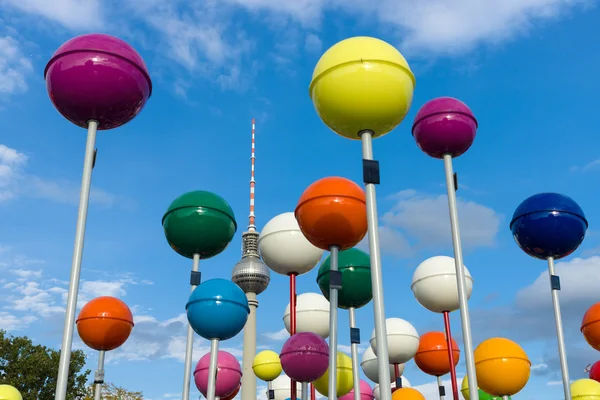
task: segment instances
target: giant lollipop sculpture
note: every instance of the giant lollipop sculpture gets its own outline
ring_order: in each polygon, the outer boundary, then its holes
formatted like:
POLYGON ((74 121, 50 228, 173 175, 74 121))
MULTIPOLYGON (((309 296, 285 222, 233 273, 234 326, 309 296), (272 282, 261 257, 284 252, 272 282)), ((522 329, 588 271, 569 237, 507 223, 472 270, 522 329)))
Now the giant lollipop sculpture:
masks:
MULTIPOLYGON (((378 359, 373 350, 370 346, 366 348, 363 354, 361 362, 361 367, 366 377, 370 380, 377 384, 379 383, 378 359)), ((402 376, 405 366, 404 364, 397 365, 389 364, 389 371, 390 381, 394 381, 396 375, 402 376)))
MULTIPOLYGON (((363 380, 360 380, 360 395, 359 400, 373 400, 374 398, 373 390, 369 384, 369 383, 363 380)), ((339 400, 356 400, 356 397, 354 389, 349 392, 349 393, 345 395, 340 397, 339 400)), ((354 365, 353 368, 354 370, 354 365)))
MULTIPOLYGON (((342 352, 338 351, 337 354, 337 360, 336 364, 337 368, 335 375, 336 375, 336 387, 332 389, 335 394, 336 398, 348 394, 353 388, 353 382, 352 361, 349 356, 342 352)), ((314 381, 313 384, 315 388, 321 395, 326 396, 332 391, 330 386, 331 380, 330 375, 332 374, 331 369, 327 368, 327 371, 319 378, 314 381)))
POLYGON ((594 303, 586 312, 583 317, 581 327, 581 331, 587 343, 593 348, 598 351, 600 351, 600 303, 594 303))
MULTIPOLYGON (((239 390, 242 376, 241 368, 237 359, 230 353, 223 351, 218 351, 215 384, 215 396, 223 400, 228 397, 233 398, 239 390)), ((194 371, 194 381, 199 391, 206 397, 208 392, 210 367, 211 359, 211 354, 207 353, 198 362, 194 371)))
POLYGON ((104 374, 105 352, 113 350, 123 345, 130 335, 134 325, 133 316, 128 306, 123 302, 116 298, 108 296, 102 296, 94 299, 90 301, 82 308, 76 321, 78 334, 83 342, 89 347, 99 352, 98 363, 98 368, 95 375, 94 384, 95 384, 94 393, 95 400, 100 400, 102 385, 104 382, 104 374))
POLYGON ((120 39, 104 34, 87 34, 72 39, 63 44, 54 54, 45 67, 44 75, 48 93, 53 104, 60 114, 76 125, 88 130, 87 137, 73 257, 67 300, 64 329, 59 364, 55 400, 65 400, 66 395, 80 276, 91 184, 92 170, 95 164, 96 154, 95 146, 97 130, 107 130, 116 128, 129 122, 140 113, 152 93, 152 83, 143 59, 132 47, 120 39))
MULTIPOLYGON (((353 248, 339 252, 338 261, 338 266, 341 277, 342 286, 338 294, 338 307, 349 310, 349 315, 351 350, 354 387, 352 392, 355 400, 361 400, 361 386, 358 353, 358 346, 360 343, 360 330, 356 326, 356 322, 355 309, 362 307, 370 302, 372 297, 372 292, 370 266, 370 258, 367 254, 356 248, 353 248)), ((329 298, 331 281, 331 256, 325 259, 318 272, 317 282, 324 296, 329 298)))
MULTIPOLYGON (((321 249, 330 251, 329 286, 330 317, 329 358, 329 369, 333 371, 337 370, 337 322, 338 290, 342 289, 342 275, 338 268, 339 251, 347 250, 358 244, 364 237, 367 231, 366 205, 364 191, 356 184, 348 179, 337 177, 328 177, 317 181, 308 187, 301 196, 295 211, 295 216, 304 235, 312 244, 321 249)), ((328 399, 336 400, 336 374, 330 374, 328 399)), ((354 390, 359 392, 358 379, 354 390)))
MULTIPOLYGON (((303 234, 293 213, 287 212, 272 218, 264 227, 260 235, 258 243, 260 253, 264 261, 270 269, 279 274, 289 276, 290 280, 290 327, 289 331, 291 335, 296 334, 296 277, 312 270, 317 264, 323 255, 323 251, 309 242, 303 234)), ((296 383, 292 379, 291 386, 291 399, 296 391, 296 383)))
POLYGON ((575 251, 584 239, 588 224, 583 212, 579 205, 569 197, 555 193, 542 193, 530 197, 522 202, 514 212, 510 225, 514 239, 522 250, 529 255, 535 258, 547 260, 557 336, 559 358, 561 367, 565 399, 571 399, 570 383, 558 293, 560 289, 560 278, 555 273, 554 261, 567 256, 575 251))
POLYGON ((218 361, 218 353, 219 341, 230 339, 239 333, 243 328, 250 312, 246 295, 240 287, 231 281, 222 279, 211 279, 200 284, 192 292, 186 305, 187 317, 190 325, 195 332, 203 338, 211 341, 210 356, 206 400, 215 400, 215 383, 218 361))
MULTIPOLYGON (((208 259, 221 253, 230 243, 236 231, 237 227, 233 211, 227 202, 222 198, 214 193, 199 190, 186 193, 175 199, 170 205, 162 219, 165 236, 171 248, 181 255, 193 260, 190 279, 191 293, 201 283, 201 274, 199 270, 199 259, 208 259)), ((193 350, 193 330, 190 324, 187 332, 186 349, 184 365, 184 379, 182 395, 183 400, 189 400, 193 350)))
MULTIPOLYGON (((315 67, 309 89, 309 93, 318 114, 325 124, 340 136, 350 139, 362 141, 363 177, 366 188, 366 205, 368 224, 369 251, 371 259, 371 268, 375 325, 377 337, 386 338, 385 318, 375 185, 380 183, 378 162, 373 159, 372 139, 389 133, 404 119, 411 105, 415 83, 415 79, 404 57, 394 47, 383 41, 369 37, 354 37, 337 43, 325 52, 315 67)), ((380 356, 379 371, 384 387, 390 384, 387 373, 388 365, 388 352, 385 340, 379 340, 377 352, 380 356)), ((384 393, 383 400, 391 400, 391 394, 384 393)))
POLYGON ((280 358, 278 354, 271 350, 264 350, 256 355, 253 361, 253 365, 252 366, 254 374, 260 379, 268 383, 268 392, 267 399, 272 400, 275 398, 272 388, 272 382, 281 375, 282 369, 280 358))
MULTIPOLYGON (((397 386, 397 382, 393 381, 390 386, 390 389, 384 392, 391 392, 392 394, 400 388, 411 388, 411 384, 409 380, 405 377, 401 375, 401 386, 397 386)), ((378 384, 374 386, 373 391, 374 396, 375 400, 381 400, 381 394, 380 385, 378 384)))
POLYGON ((597 382, 591 379, 580 379, 571 383, 572 400, 596 400, 600 399, 600 383, 597 382))
POLYGON ((283 374, 273 380, 272 385, 273 400, 285 400, 294 399, 298 400, 301 396, 300 388, 297 387, 296 390, 295 396, 289 397, 292 384, 292 381, 287 375, 283 374))
POLYGON ((0 400, 23 400, 22 397, 21 393, 14 387, 10 385, 5 384, 1 384, 3 385, 0 385, 0 400))
MULTIPOLYGON (((450 318, 449 313, 460 308, 460 302, 456 264, 453 258, 445 256, 438 256, 427 259, 418 266, 413 275, 411 288, 418 302, 424 307, 430 311, 443 314, 447 345, 448 356, 451 378, 451 382, 454 400, 458 400, 458 386, 455 368, 456 362, 453 355, 451 342, 453 341, 450 324, 450 318)), ((473 280, 467 268, 463 265, 465 280, 465 293, 468 300, 472 292, 473 284, 473 280)))
MULTIPOLYGON (((460 352, 456 343, 452 338, 449 345, 446 339, 444 332, 428 332, 420 336, 419 347, 414 359, 416 364, 420 370, 429 375, 436 376, 438 385, 440 400, 443 400, 445 395, 445 389, 443 385, 441 377, 449 372, 453 371, 459 360, 460 352)), ((453 390, 454 400, 459 400, 455 381, 456 377, 454 372, 452 375, 453 383, 452 382, 453 390)))
POLYGON ((468 307, 467 280, 463 262, 456 197, 457 179, 453 172, 452 159, 465 153, 471 146, 474 140, 478 124, 471 110, 463 103, 457 99, 446 97, 440 97, 427 102, 417 113, 412 129, 413 136, 421 150, 430 156, 444 161, 451 230, 458 290, 458 299, 462 325, 466 366, 471 396, 476 399, 477 390, 470 322, 468 307))

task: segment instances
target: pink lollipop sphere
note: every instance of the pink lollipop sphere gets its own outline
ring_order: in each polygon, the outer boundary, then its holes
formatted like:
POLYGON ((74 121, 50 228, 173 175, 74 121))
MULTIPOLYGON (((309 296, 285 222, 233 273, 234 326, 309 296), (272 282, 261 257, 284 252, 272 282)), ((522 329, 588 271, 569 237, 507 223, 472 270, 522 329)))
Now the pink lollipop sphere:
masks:
MULTIPOLYGON (((237 359, 230 353, 223 351, 219 351, 217 362, 217 374, 215 396, 224 398, 237 389, 240 384, 242 375, 240 365, 237 359)), ((198 362, 194 371, 194 377, 195 383, 199 391, 206 397, 208 385, 208 381, 210 358, 210 353, 206 353, 198 362)))
POLYGON ((87 128, 89 120, 97 120, 99 131, 118 127, 130 121, 141 111, 152 92, 152 84, 145 64, 142 58, 130 45, 118 38, 104 34, 86 34, 72 39, 63 44, 54 54, 46 66, 44 73, 48 93, 52 102, 58 111, 67 119, 80 127, 87 128))
MULTIPOLYGON (((374 395, 373 391, 371 387, 366 381, 362 380, 360 380, 360 388, 361 400, 372 400, 374 399, 374 395)), ((338 400, 354 400, 354 389, 352 389, 349 393, 343 396, 338 398, 338 400)))
POLYGON ((430 156, 436 158, 442 158, 446 153, 456 158, 466 152, 471 146, 475 138, 478 123, 469 107, 459 100, 448 97, 441 97, 429 101, 418 111, 412 129, 412 134, 421 150, 430 156))
POLYGON ((311 382, 321 377, 327 371, 329 359, 329 348, 325 340, 318 335, 311 332, 302 332, 291 336, 284 344, 281 351, 280 358, 283 370, 287 376, 296 381, 301 382, 311 382))

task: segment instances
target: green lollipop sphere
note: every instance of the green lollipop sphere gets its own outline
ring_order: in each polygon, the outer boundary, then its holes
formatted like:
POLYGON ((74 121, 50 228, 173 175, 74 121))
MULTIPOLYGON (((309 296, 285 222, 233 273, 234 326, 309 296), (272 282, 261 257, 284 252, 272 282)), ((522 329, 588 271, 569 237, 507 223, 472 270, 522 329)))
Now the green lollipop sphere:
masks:
POLYGON ((205 191, 193 191, 184 194, 174 200, 163 217, 162 222, 166 238, 170 246, 179 254, 188 258, 193 258, 194 254, 199 254, 201 259, 208 259, 221 253, 230 243, 237 229, 234 213, 229 204, 221 197, 213 193, 205 191))
MULTIPOLYGON (((369 303, 372 298, 371 273, 370 266, 370 256, 364 252, 355 248, 338 252, 338 269, 342 275, 342 288, 338 293, 338 306, 343 309, 355 308, 359 308, 369 303)), ((321 265, 318 272, 317 282, 323 295, 329 300, 330 291, 329 286, 330 256, 328 256, 321 265)))

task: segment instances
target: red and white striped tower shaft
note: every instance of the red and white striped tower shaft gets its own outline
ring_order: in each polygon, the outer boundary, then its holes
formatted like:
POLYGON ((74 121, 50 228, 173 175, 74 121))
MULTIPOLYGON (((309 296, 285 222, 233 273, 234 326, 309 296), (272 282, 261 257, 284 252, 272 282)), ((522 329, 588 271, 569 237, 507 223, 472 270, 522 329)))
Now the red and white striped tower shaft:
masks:
POLYGON ((248 231, 255 231, 255 169, 255 120, 253 117, 252 122, 252 132, 251 155, 251 168, 250 191, 250 207, 249 222, 248 231))

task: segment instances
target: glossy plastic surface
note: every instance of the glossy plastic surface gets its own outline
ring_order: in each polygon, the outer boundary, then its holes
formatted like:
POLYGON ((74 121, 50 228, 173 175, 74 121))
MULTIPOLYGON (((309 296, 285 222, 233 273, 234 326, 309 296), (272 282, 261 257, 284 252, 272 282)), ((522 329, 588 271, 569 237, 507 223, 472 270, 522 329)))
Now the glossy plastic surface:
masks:
MULTIPOLYGON (((431 312, 442 313, 446 311, 451 312, 459 309, 458 290, 455 262, 454 257, 442 256, 436 256, 423 261, 416 269, 413 275, 411 288, 415 297, 420 304, 431 312)), ((470 298, 473 287, 473 279, 467 268, 464 266, 466 279, 466 290, 467 298, 470 298)))
MULTIPOLYGON (((373 390, 369 384, 369 383, 361 379, 360 382, 360 399, 363 400, 373 400, 374 398, 373 390)), ((338 400, 354 400, 354 389, 352 389, 349 393, 345 395, 338 398, 338 400)))
MULTIPOLYGON (((338 397, 344 396, 352 390, 353 386, 352 363, 352 359, 347 355, 338 351, 337 356, 337 379, 336 386, 337 384, 336 392, 338 397)), ((329 382, 329 369, 327 368, 326 372, 319 378, 312 382, 317 392, 324 396, 328 396, 329 382)))
MULTIPOLYGON (((374 396, 376 400, 380 400, 380 389, 379 384, 375 385, 373 390, 374 396)), ((411 386, 410 382, 403 375, 401 378, 403 388, 410 388, 411 386)), ((397 390, 395 380, 391 383, 390 391, 393 393, 397 390)))
POLYGON ((567 256, 574 252, 583 241, 588 225, 582 209, 575 201, 565 195, 554 193, 540 193, 528 198, 521 203, 515 211, 510 226, 514 239, 522 250, 530 256, 541 259, 552 257, 559 259, 567 256))
POLYGON ((600 302, 591 306, 586 312, 583 317, 581 327, 580 329, 585 339, 590 346, 596 350, 600 352, 600 302))
POLYGON ((393 392, 392 396, 392 400, 426 400, 424 396, 420 392, 413 388, 403 387, 393 392))
POLYGON ((596 380, 594 381, 600 382, 600 361, 598 361, 594 363, 590 369, 589 374, 589 379, 596 380))
POLYGON ((239 392, 241 388, 241 382, 234 391, 230 394, 220 399, 221 400, 232 400, 236 397, 239 392))
MULTIPOLYGON (((466 400, 470 400, 470 396, 467 376, 466 375, 463 379, 461 387, 461 393, 464 399, 466 400)), ((501 397, 493 396, 487 393, 480 389, 478 389, 478 399, 476 400, 503 400, 501 397)), ((509 395, 508 400, 512 400, 512 399, 509 395)))
POLYGON ((370 37, 353 37, 339 42, 330 48, 322 55, 315 68, 309 89, 309 93, 318 114, 325 124, 336 133, 349 139, 360 140, 359 133, 364 130, 371 130, 376 138, 391 131, 404 119, 411 105, 415 83, 415 78, 405 59, 396 48, 381 40, 370 37))
POLYGON ((22 396, 18 390, 14 387, 10 385, 9 385, 4 384, 0 385, 0 400, 23 400, 22 396))
MULTIPOLYGON (((448 355, 448 348, 445 332, 428 332, 420 336, 419 346, 416 354, 414 360, 419 369, 428 375, 437 376, 442 376, 450 372, 451 366, 448 355)), ((460 357, 460 351, 456 341, 452 338, 452 345, 454 360, 454 367, 458 364, 460 357)))
POLYGON ((318 264, 323 254, 323 250, 311 244, 301 231, 293 212, 288 212, 276 216, 267 223, 262 230, 259 239, 259 249, 263 260, 271 270, 279 274, 286 275, 294 274, 301 275, 310 271, 318 264))
POLYGON ((367 232, 366 197, 364 190, 353 181, 339 177, 328 177, 319 180, 310 185, 303 193, 295 210, 295 216, 304 235, 312 244, 324 250, 327 250, 336 245, 342 251, 353 247, 363 239, 367 232))
MULTIPOLYGON (((283 374, 278 377, 272 381, 272 389, 275 395, 275 400, 286 400, 290 398, 291 388, 291 380, 287 375, 283 374)), ((297 385, 297 398, 301 398, 301 385, 297 385)))
POLYGON ((504 338, 492 338, 483 342, 475 349, 474 354, 478 386, 485 392, 495 396, 514 395, 521 391, 525 386, 529 380, 531 363, 523 349, 519 345, 514 342, 504 338))
MULTIPOLYGON (((342 275, 342 289, 338 291, 338 307, 345 309, 363 307, 371 301, 372 297, 371 271, 370 268, 370 256, 364 252, 355 248, 338 252, 338 269, 342 275)), ((317 277, 317 282, 322 293, 329 300, 330 291, 329 287, 330 279, 329 275, 331 264, 329 255, 320 266, 317 277)))
POLYGON ((413 136, 421 150, 432 157, 441 159, 445 154, 449 154, 453 157, 457 157, 465 153, 471 146, 475 138, 478 124, 472 112, 467 105, 457 99, 449 97, 441 97, 429 101, 423 105, 416 115, 412 130, 413 136))
POLYGON ((201 259, 207 259, 219 254, 229 245, 237 229, 234 213, 229 204, 221 197, 213 193, 199 190, 186 193, 175 199, 169 207, 162 220, 165 235, 169 244, 176 252, 185 257, 192 258, 195 253, 200 254, 201 259))
POLYGON ((275 352, 271 350, 264 350, 256 355, 253 361, 253 371, 257 378, 262 380, 268 382, 272 381, 280 375, 282 371, 281 361, 279 355, 275 352))
MULTIPOLYGON (((367 378, 375 383, 379 383, 379 375, 377 363, 377 357, 369 345, 364 352, 362 358, 360 365, 364 373, 367 378)), ((389 368, 390 374, 390 381, 393 382, 395 378, 395 368, 393 364, 390 364, 389 368)), ((402 375, 405 368, 405 364, 399 364, 399 374, 402 375)))
POLYGON ((247 320, 250 311, 247 298, 241 288, 231 281, 223 279, 211 279, 203 282, 193 290, 186 305, 188 321, 196 333, 205 339, 210 340, 215 339, 226 340, 238 334, 243 328, 247 320))
POLYGON ((87 128, 90 118, 98 121, 98 130, 112 129, 127 123, 140 113, 152 92, 152 83, 145 64, 141 57, 130 45, 118 38, 104 34, 86 34, 72 39, 63 44, 54 54, 47 64, 44 73, 47 91, 54 106, 66 119, 83 128, 87 128))
MULTIPOLYGON (((225 351, 219 351, 217 359, 217 376, 215 390, 215 396, 220 397, 226 397, 236 390, 240 385, 242 374, 240 365, 237 359, 231 354, 225 351)), ((193 373, 196 386, 201 393, 206 397, 208 386, 208 379, 210 363, 210 353, 206 353, 198 362, 193 373)))
MULTIPOLYGON (((414 326, 407 321, 399 318, 387 318, 386 323, 387 339, 388 343, 389 361, 392 364, 403 364, 412 359, 415 355, 419 346, 419 336, 414 326)), ((377 356, 375 330, 373 330, 370 342, 371 348, 377 356)))
POLYGON ((571 396, 573 400, 596 400, 600 399, 600 383, 594 380, 588 379, 580 379, 571 383, 571 396))
MULTIPOLYGON (((305 332, 313 332, 325 339, 329 337, 329 327, 330 305, 329 301, 321 294, 308 292, 301 294, 296 297, 296 333, 305 332)), ((291 334, 290 321, 290 306, 289 302, 284 312, 283 320, 286 330, 291 334)))
POLYGON ((90 301, 82 308, 76 321, 78 334, 83 342, 89 347, 98 351, 111 351, 123 345, 130 335, 134 325, 133 316, 128 306, 122 301, 116 298, 108 296, 102 296, 94 299, 90 301))
POLYGON ((290 337, 283 345, 280 356, 281 364, 286 375, 299 382, 311 382, 322 376, 328 368, 329 356, 328 357, 329 347, 325 340, 315 333, 307 332, 301 332, 290 337))

